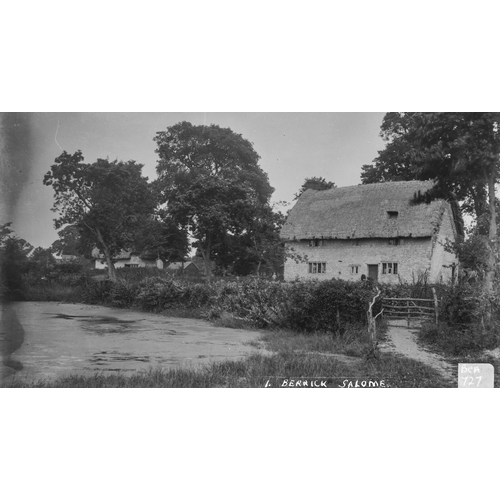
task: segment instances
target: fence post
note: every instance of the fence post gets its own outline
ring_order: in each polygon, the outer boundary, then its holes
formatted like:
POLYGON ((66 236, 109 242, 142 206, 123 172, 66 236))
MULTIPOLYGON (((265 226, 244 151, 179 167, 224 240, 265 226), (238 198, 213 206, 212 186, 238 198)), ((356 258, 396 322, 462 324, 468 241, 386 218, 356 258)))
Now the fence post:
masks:
POLYGON ((436 324, 437 326, 438 322, 438 306, 439 306, 436 292, 434 287, 431 288, 433 295, 434 299, 435 313, 436 319, 435 317, 436 324))
POLYGON ((410 306, 409 302, 411 301, 407 300, 406 303, 407 301, 407 323, 408 329, 410 326, 410 306))

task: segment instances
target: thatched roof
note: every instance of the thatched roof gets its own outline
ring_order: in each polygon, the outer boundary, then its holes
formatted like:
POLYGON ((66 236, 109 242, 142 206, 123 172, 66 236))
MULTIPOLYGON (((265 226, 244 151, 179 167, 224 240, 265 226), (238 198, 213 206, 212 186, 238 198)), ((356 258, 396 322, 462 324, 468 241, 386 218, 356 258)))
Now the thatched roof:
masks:
MULTIPOLYGON (((156 254, 149 252, 145 252, 141 253, 129 250, 122 250, 121 252, 113 257, 113 260, 126 260, 130 259, 134 255, 139 257, 144 260, 154 260, 158 257, 156 254)), ((92 257, 96 259, 103 259, 106 257, 95 247, 92 252, 92 257)))
POLYGON ((438 228, 444 212, 449 204, 443 200, 435 200, 429 204, 412 204, 414 194, 419 191, 423 193, 433 186, 433 181, 409 181, 407 182, 393 182, 334 188, 323 191, 307 190, 301 195, 296 204, 291 210, 287 220, 281 231, 281 237, 286 240, 315 239, 351 239, 374 238, 416 237, 425 237, 432 236, 438 228))
POLYGON ((194 265, 197 269, 198 267, 194 262, 190 261, 183 262, 179 261, 180 262, 172 262, 168 265, 167 270, 178 270, 185 269, 190 265, 194 265))

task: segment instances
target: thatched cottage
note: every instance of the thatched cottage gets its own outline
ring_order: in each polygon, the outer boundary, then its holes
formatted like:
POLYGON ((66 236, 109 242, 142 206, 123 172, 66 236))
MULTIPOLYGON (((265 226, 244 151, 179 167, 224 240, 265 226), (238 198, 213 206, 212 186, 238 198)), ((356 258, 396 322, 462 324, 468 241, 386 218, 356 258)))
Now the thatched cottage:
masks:
MULTIPOLYGON (((124 267, 128 268, 141 267, 156 267, 163 270, 163 261, 157 258, 154 254, 148 253, 141 253, 130 251, 122 251, 113 259, 115 268, 120 268, 124 267)), ((92 254, 95 269, 107 269, 107 263, 103 254, 96 248, 93 249, 92 254)))
POLYGON ((198 266, 192 261, 188 261, 184 262, 178 261, 180 262, 172 262, 166 267, 167 272, 174 274, 180 274, 190 276, 201 276, 201 272, 198 266))
POLYGON ((418 204, 413 203, 414 194, 418 192, 424 193, 433 185, 431 181, 409 181, 339 187, 324 191, 306 190, 292 209, 281 231, 281 236, 289 248, 299 255, 308 257, 306 261, 296 262, 290 258, 286 259, 284 276, 286 281, 301 278, 358 280, 368 278, 381 282, 396 283, 400 281, 410 282, 425 274, 430 282, 448 282, 455 273, 455 268, 458 262, 455 255, 445 251, 444 244, 447 238, 454 241, 459 231, 458 207, 453 208, 448 201, 440 200, 418 204))

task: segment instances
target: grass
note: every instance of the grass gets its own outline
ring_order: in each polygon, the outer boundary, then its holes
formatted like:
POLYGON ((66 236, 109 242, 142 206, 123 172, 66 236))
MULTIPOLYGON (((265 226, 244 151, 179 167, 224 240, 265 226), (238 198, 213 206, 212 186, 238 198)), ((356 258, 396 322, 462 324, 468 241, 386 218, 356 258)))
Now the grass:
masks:
POLYGON ((219 318, 210 319, 210 321, 213 325, 221 327, 239 329, 248 329, 253 330, 251 323, 243 318, 236 317, 232 314, 223 312, 219 318))
POLYGON ((494 387, 500 387, 500 359, 491 355, 486 352, 499 346, 499 339, 498 334, 483 334, 479 331, 469 330, 462 328, 449 326, 444 324, 436 325, 432 323, 423 323, 418 333, 419 344, 439 355, 452 364, 457 365, 460 363, 488 363, 493 365, 494 369, 494 387))
POLYGON ((499 346, 500 337, 495 333, 482 333, 476 329, 472 325, 465 329, 463 325, 451 326, 441 323, 438 326, 433 323, 423 323, 418 334, 419 341, 444 356, 451 358, 467 356, 475 356, 479 355, 486 349, 493 349, 499 346))
POLYGON ((362 357, 366 354, 368 347, 368 343, 364 342, 362 336, 364 332, 351 326, 343 336, 335 336, 324 334, 304 334, 287 331, 267 331, 263 333, 262 339, 268 349, 274 351, 286 353, 295 352, 305 352, 334 353, 357 357, 362 357))
POLYGON ((364 381, 384 382, 385 387, 444 387, 447 383, 431 369, 417 362, 388 355, 382 355, 379 359, 366 362, 360 359, 358 363, 346 364, 333 358, 316 355, 304 355, 291 352, 274 354, 270 356, 255 354, 241 361, 225 361, 194 369, 174 369, 168 370, 156 369, 128 376, 120 375, 102 375, 86 376, 74 375, 53 381, 45 380, 29 383, 14 381, 10 387, 53 388, 190 388, 220 388, 281 387, 286 379, 289 386, 290 380, 308 382, 308 388, 313 383, 323 381, 327 387, 338 387, 357 380, 359 385, 364 381))

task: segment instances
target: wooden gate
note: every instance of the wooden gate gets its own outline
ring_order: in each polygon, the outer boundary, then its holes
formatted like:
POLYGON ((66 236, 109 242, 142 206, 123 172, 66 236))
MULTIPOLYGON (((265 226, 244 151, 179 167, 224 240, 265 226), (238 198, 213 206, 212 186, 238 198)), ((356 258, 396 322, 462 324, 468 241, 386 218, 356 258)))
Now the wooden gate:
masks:
POLYGON ((403 298, 382 298, 382 306, 383 316, 407 320, 409 327, 411 319, 428 318, 434 318, 437 325, 438 320, 438 300, 434 289, 432 289, 434 297, 433 299, 416 298, 407 297, 403 298))

